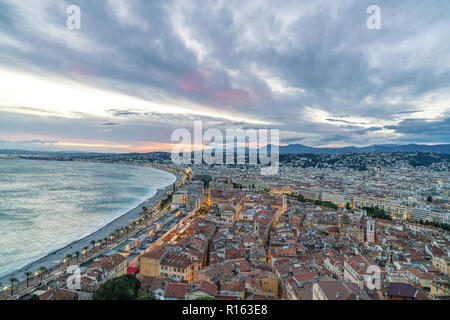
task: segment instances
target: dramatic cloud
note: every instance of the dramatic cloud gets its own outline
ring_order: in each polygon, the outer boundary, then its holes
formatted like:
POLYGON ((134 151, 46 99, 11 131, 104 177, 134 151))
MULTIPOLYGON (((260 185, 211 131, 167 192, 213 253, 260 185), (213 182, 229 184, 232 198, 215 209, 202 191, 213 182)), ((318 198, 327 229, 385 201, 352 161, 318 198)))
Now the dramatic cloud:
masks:
POLYGON ((58 141, 60 147, 75 149, 100 148, 113 151, 140 150, 169 147, 171 130, 182 127, 191 128, 193 120, 203 120, 206 127, 279 128, 283 143, 302 143, 314 146, 409 142, 449 143, 448 114, 450 107, 450 37, 449 2, 445 0, 428 1, 410 0, 405 1, 327 0, 310 1, 288 0, 280 2, 265 0, 190 1, 172 0, 165 1, 123 0, 96 1, 41 0, 0 0, 0 87, 0 139, 11 141, 27 141, 35 139, 58 141), (382 27, 378 30, 369 30, 366 25, 368 5, 377 4, 381 7, 382 27), (81 9, 81 30, 70 30, 66 27, 67 7, 76 3, 81 9))

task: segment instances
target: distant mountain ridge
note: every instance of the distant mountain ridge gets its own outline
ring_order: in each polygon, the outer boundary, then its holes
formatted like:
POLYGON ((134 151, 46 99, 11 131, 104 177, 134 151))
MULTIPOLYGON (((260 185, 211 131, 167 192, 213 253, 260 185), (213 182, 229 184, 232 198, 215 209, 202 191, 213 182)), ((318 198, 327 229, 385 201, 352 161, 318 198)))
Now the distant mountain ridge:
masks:
MULTIPOLYGON (((359 153, 369 153, 398 152, 429 152, 450 154, 450 144, 429 145, 411 144, 404 145, 394 144, 386 144, 374 145, 363 147, 355 147, 353 146, 337 148, 323 148, 311 147, 299 144, 293 144, 285 146, 280 146, 279 148, 280 154, 297 154, 302 153, 325 154, 359 153)), ((271 151, 271 145, 267 146, 271 151)))
MULTIPOLYGON (((306 146, 301 144, 292 144, 285 146, 279 146, 279 154, 300 154, 304 153, 317 154, 332 154, 355 153, 363 153, 416 152, 429 152, 445 154, 450 154, 450 144, 427 145, 415 144, 399 145, 401 144, 386 144, 372 145, 364 147, 357 147, 353 146, 337 148, 323 148, 306 146)), ((91 152, 69 151, 42 151, 20 150, 11 150, 6 149, 0 150, 0 154, 16 155, 50 155, 54 156, 58 155, 63 156, 90 156, 113 155, 119 155, 120 153, 103 153, 91 152)), ((268 145, 258 149, 263 152, 267 149, 271 151, 273 145, 268 145)), ((241 152, 245 150, 248 154, 249 148, 238 147, 233 150, 241 152)), ((145 154, 158 153, 169 154, 168 152, 158 151, 153 152, 139 153, 140 154, 145 154)), ((121 153, 123 154, 139 154, 134 152, 135 153, 121 153)), ((224 152, 231 150, 229 149, 225 149, 224 152)))

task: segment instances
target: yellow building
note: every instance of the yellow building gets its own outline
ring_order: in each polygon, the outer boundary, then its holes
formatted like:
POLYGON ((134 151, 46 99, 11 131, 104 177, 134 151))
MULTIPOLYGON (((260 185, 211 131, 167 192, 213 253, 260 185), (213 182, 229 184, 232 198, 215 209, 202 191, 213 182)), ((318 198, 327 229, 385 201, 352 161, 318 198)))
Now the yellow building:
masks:
POLYGON ((437 280, 431 282, 429 297, 434 300, 449 299, 450 297, 450 287, 448 281, 443 281, 437 280))
POLYGON ((279 292, 278 291, 278 282, 277 278, 273 275, 267 275, 269 276, 259 277, 257 280, 261 287, 262 292, 270 294, 274 294, 276 298, 277 297, 279 292))
POLYGON ((271 187, 270 192, 272 194, 289 194, 293 193, 293 188, 292 190, 291 186, 273 186, 275 187, 271 187))
POLYGON ((142 276, 158 277, 160 273, 160 264, 165 252, 161 249, 157 249, 144 254, 139 257, 139 274, 142 276))
POLYGON ((200 263, 197 261, 191 261, 185 256, 172 253, 166 253, 161 248, 147 253, 140 256, 139 276, 158 277, 166 277, 178 279, 180 281, 192 282, 200 267, 200 263))
POLYGON ((450 268, 450 257, 444 256, 434 256, 432 260, 432 264, 437 268, 443 273, 449 276, 450 268))
POLYGON ((365 195, 357 195, 353 197, 353 202, 356 207, 377 207, 384 210, 388 213, 394 218, 401 217, 401 218, 410 217, 412 213, 412 207, 401 205, 396 203, 390 198, 377 197, 373 197, 365 195))

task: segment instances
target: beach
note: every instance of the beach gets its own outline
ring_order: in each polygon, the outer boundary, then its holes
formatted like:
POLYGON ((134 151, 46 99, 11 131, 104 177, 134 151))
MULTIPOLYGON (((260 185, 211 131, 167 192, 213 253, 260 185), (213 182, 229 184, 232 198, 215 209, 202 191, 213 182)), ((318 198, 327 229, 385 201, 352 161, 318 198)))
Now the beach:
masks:
MULTIPOLYGON (((158 189, 156 193, 138 205, 112 221, 106 224, 94 232, 63 247, 54 251, 39 259, 31 263, 0 278, 0 283, 7 284, 12 277, 16 278, 22 281, 26 279, 25 273, 27 272, 36 273, 41 266, 43 266, 49 270, 53 267, 62 262, 67 255, 70 254, 74 257, 76 251, 82 252, 84 247, 92 248, 91 241, 97 241, 107 238, 118 229, 125 227, 133 223, 143 211, 143 206, 150 208, 153 204, 164 197, 172 188, 172 183, 170 185, 162 189, 158 189)), ((167 171, 176 177, 174 184, 178 184, 182 177, 177 173, 169 170, 165 170, 162 168, 158 168, 158 170, 167 171)))

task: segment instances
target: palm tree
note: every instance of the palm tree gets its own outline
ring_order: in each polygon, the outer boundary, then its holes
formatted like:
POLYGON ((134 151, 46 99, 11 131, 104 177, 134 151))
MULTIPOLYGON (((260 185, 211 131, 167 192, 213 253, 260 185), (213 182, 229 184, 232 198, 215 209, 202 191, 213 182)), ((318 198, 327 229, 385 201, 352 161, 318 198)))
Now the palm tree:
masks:
POLYGON ((26 277, 26 288, 30 287, 29 286, 29 280, 32 275, 32 274, 31 272, 27 272, 25 273, 26 277))
POLYGON ((101 249, 102 241, 100 240, 97 241, 97 245, 99 248, 100 251, 101 249))
POLYGON ((44 274, 47 270, 47 268, 43 266, 42 265, 39 269, 41 283, 43 280, 43 276, 44 274))
MULTIPOLYGON (((83 248, 83 252, 85 259, 87 256, 87 255, 89 247, 87 246, 83 248)), ((95 240, 94 243, 95 245, 95 240)))
POLYGON ((72 257, 73 256, 69 254, 68 253, 66 257, 67 261, 67 267, 69 267, 70 261, 72 257))
POLYGON ((14 292, 14 286, 18 281, 18 279, 16 278, 10 278, 9 280, 11 284, 11 296, 13 296, 14 292))
POLYGON ((96 244, 95 240, 93 240, 89 243, 93 246, 93 252, 95 252, 95 244, 96 244))
POLYGON ((76 261, 78 264, 79 256, 80 256, 80 252, 78 251, 77 250, 75 254, 76 256, 76 261))

